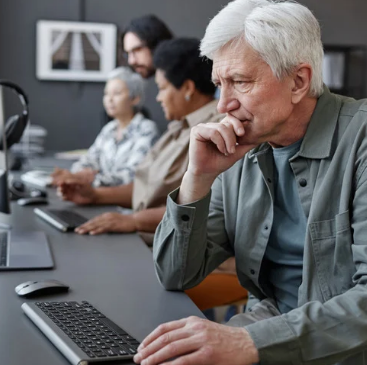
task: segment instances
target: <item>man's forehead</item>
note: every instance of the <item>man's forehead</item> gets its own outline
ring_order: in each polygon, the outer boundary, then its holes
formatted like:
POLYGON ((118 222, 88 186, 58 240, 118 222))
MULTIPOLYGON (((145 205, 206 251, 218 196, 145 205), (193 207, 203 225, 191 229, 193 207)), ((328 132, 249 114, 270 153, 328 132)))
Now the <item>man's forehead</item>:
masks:
POLYGON ((213 69, 212 73, 213 79, 220 77, 226 78, 231 77, 235 74, 241 74, 246 75, 253 71, 255 64, 251 65, 243 58, 237 55, 233 54, 232 57, 229 54, 228 57, 214 58, 213 61, 213 69))
POLYGON ((241 74, 245 76, 251 74, 255 73, 259 66, 263 62, 252 48, 248 46, 247 47, 243 45, 242 47, 239 46, 235 47, 225 46, 220 50, 216 52, 213 58, 213 70, 212 75, 214 79, 218 77, 222 77, 224 78, 233 76, 235 74, 241 75, 241 74))
POLYGON ((138 46, 141 46, 143 42, 142 41, 137 35, 131 32, 129 32, 125 34, 123 42, 124 46, 124 50, 127 52, 134 48, 138 46))

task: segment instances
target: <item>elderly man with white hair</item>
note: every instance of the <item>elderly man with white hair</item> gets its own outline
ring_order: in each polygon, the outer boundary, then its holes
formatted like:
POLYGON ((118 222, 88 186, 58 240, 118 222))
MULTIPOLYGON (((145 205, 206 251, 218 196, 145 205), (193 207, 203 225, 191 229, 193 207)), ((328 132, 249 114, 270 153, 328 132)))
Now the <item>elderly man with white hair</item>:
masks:
POLYGON ((180 188, 169 195, 166 214, 157 231, 154 244, 154 256, 157 276, 167 290, 182 290, 195 286, 227 258, 235 256, 240 283, 260 300, 248 312, 234 316, 226 326, 192 317, 161 325, 143 341, 134 360, 144 365, 167 364, 174 365, 215 364, 247 365, 255 363, 277 365, 320 364, 367 365, 367 102, 334 95, 323 85, 321 72, 323 52, 318 21, 306 7, 291 1, 277 2, 262 0, 236 0, 223 9, 210 23, 201 44, 201 53, 213 59, 213 82, 222 89, 218 110, 227 115, 220 124, 197 125, 191 132, 189 165, 180 188))

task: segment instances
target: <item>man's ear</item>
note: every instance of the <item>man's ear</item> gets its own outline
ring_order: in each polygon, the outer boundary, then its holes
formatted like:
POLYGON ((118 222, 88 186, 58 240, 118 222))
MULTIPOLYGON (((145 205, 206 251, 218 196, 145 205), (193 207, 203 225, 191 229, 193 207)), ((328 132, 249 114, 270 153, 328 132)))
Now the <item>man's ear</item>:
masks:
POLYGON ((296 69, 293 74, 292 102, 294 104, 298 104, 304 97, 308 95, 310 90, 313 71, 310 65, 306 63, 301 63, 296 69))

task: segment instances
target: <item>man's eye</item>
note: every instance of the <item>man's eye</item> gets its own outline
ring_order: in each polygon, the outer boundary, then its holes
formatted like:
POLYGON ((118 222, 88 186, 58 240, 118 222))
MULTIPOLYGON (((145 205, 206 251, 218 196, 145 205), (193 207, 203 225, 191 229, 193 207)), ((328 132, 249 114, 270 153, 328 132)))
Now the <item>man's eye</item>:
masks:
POLYGON ((247 82, 238 80, 233 82, 237 85, 243 85, 247 82))

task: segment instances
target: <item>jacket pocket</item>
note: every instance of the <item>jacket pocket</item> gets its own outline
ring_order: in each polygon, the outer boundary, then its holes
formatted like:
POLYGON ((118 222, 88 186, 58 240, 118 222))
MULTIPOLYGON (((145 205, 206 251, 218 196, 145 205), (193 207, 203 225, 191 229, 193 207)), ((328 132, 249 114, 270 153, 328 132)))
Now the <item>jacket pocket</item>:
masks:
POLYGON ((353 286, 352 278, 356 270, 352 253, 352 235, 349 214, 348 210, 335 216, 335 219, 311 223, 309 226, 318 279, 325 301, 335 296, 343 293, 353 286))

